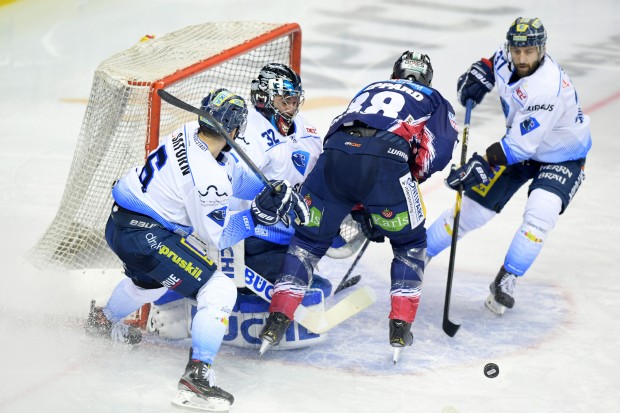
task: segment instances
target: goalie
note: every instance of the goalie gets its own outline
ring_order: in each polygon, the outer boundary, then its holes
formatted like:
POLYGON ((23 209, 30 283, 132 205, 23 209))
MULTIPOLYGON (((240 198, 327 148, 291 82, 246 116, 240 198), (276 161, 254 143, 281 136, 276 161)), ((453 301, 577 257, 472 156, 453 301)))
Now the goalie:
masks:
MULTIPOLYGON (((126 277, 118 284, 104 308, 96 307, 93 300, 85 328, 88 333, 131 344, 141 341, 141 331, 119 322, 144 304, 158 299, 169 289, 197 301, 197 310, 192 323, 192 352, 187 367, 178 384, 179 394, 172 404, 199 409, 227 409, 233 402, 233 395, 216 386, 212 364, 219 349, 237 293, 234 283, 221 272, 205 252, 200 239, 208 240, 220 248, 231 246, 253 233, 256 224, 273 225, 282 220, 290 220, 289 211, 293 211, 303 224, 308 216, 306 204, 285 181, 274 182, 275 191, 268 190, 256 176, 224 160, 230 147, 210 119, 201 118, 176 130, 167 140, 148 156, 144 167, 132 169, 114 185, 112 194, 115 201, 105 232, 107 243, 124 263, 126 277), (231 213, 228 204, 230 194, 252 201, 249 209, 235 214, 231 213)), ((202 107, 234 139, 244 130, 247 117, 247 108, 244 99, 222 88, 203 98, 202 107)))

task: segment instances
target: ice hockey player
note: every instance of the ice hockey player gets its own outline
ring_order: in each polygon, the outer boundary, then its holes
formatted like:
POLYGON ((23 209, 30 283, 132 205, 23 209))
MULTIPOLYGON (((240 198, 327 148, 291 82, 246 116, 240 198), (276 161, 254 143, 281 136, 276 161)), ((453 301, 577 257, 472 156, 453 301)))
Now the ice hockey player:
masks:
MULTIPOLYGON (((457 81, 459 101, 464 105, 470 98, 477 105, 496 84, 506 121, 507 132, 499 141, 490 145, 484 154, 474 154, 465 165, 452 169, 446 180, 447 185, 456 190, 462 183, 464 191, 458 234, 459 238, 471 231, 484 225, 499 213, 521 186, 530 181, 523 219, 514 237, 495 280, 490 285, 491 293, 485 302, 487 307, 498 314, 515 305, 514 291, 517 278, 523 276, 537 257, 549 233, 574 196, 584 178, 585 158, 591 146, 589 118, 582 113, 573 83, 565 72, 546 52, 547 33, 540 19, 518 17, 508 29, 505 44, 488 59, 477 61, 457 81)), ((454 213, 454 209, 448 209, 428 228, 428 256, 433 257, 450 245, 454 213)))
POLYGON ((346 111, 334 119, 325 139, 323 153, 301 188, 301 194, 310 208, 311 220, 305 227, 296 226, 276 284, 270 308, 270 315, 260 334, 264 344, 262 350, 279 343, 301 301, 311 279, 313 270, 332 242, 342 221, 356 205, 361 204, 370 218, 368 223, 374 231, 390 239, 394 255, 391 267, 391 302, 389 343, 396 348, 411 345, 413 338, 410 331, 418 306, 425 263, 426 234, 424 226, 425 213, 417 179, 424 179, 435 170, 442 170, 451 158, 458 132, 452 107, 431 84, 433 71, 429 57, 422 53, 406 52, 396 61, 393 79, 372 83, 364 88, 353 98, 346 111))
MULTIPOLYGON (((203 250, 205 239, 222 248, 232 245, 253 233, 256 224, 271 225, 288 216, 289 210, 294 210, 303 224, 307 217, 307 209, 303 201, 285 181, 274 182, 277 191, 268 190, 256 176, 224 160, 230 147, 226 140, 217 133, 217 127, 206 118, 201 118, 178 129, 150 154, 143 168, 133 168, 114 185, 112 193, 115 202, 106 227, 106 241, 123 262, 126 276, 115 288, 105 307, 96 307, 94 301, 85 327, 87 332, 132 344, 140 342, 140 331, 119 322, 143 305, 160 298, 168 288, 197 301, 197 310, 192 323, 192 349, 190 359, 178 385, 180 392, 172 404, 204 410, 224 410, 233 403, 233 396, 215 385, 215 376, 211 366, 219 349, 236 296, 236 289, 232 281, 220 271, 203 250), (229 213, 228 200, 233 195, 246 199, 254 199, 249 209, 235 214, 229 213)), ((244 99, 222 88, 211 93, 202 100, 202 109, 210 113, 234 139, 246 126, 247 108, 244 99)))
MULTIPOLYGON (((247 153, 258 168, 270 179, 284 179, 297 191, 314 166, 322 149, 322 140, 314 126, 308 123, 298 113, 304 101, 304 92, 300 76, 288 66, 280 63, 268 63, 261 69, 256 79, 251 82, 251 101, 253 105, 248 109, 248 124, 242 140, 238 141, 239 147, 247 153)), ((274 283, 294 230, 292 226, 287 226, 282 222, 272 226, 264 226, 258 225, 254 235, 245 239, 245 264, 274 283)))

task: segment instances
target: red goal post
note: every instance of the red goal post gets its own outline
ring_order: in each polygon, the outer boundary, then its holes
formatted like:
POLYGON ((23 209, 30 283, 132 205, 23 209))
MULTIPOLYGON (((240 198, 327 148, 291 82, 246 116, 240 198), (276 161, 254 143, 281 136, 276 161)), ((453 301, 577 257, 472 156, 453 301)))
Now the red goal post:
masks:
POLYGON ((121 262, 107 247, 104 235, 105 225, 112 205, 111 188, 114 181, 122 176, 132 167, 142 164, 147 154, 158 146, 161 140, 182 124, 194 119, 195 115, 166 104, 162 105, 156 90, 164 89, 194 106, 200 106, 201 99, 212 89, 225 87, 249 100, 250 83, 267 62, 286 63, 299 73, 301 57, 301 28, 295 23, 282 24, 257 22, 211 22, 192 26, 140 43, 103 61, 96 69, 89 99, 66 185, 57 214, 47 230, 27 256, 38 268, 57 267, 74 270, 97 268, 121 268, 121 262))

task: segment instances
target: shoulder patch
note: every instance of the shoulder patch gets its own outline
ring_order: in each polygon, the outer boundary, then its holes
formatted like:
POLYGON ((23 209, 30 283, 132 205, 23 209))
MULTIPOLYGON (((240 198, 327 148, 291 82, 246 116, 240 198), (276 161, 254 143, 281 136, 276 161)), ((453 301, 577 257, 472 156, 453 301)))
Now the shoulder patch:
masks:
POLYGON ((227 212, 227 207, 223 207, 218 209, 217 209, 208 214, 208 217, 212 219, 214 222, 223 227, 227 212))
POLYGON ((301 175, 304 176, 308 165, 308 161, 310 157, 310 155, 307 151, 298 150, 293 152, 291 156, 291 160, 294 166, 301 175))
POLYGON ((520 127, 521 135, 524 135, 532 131, 541 125, 539 123, 534 117, 530 117, 521 122, 520 127))

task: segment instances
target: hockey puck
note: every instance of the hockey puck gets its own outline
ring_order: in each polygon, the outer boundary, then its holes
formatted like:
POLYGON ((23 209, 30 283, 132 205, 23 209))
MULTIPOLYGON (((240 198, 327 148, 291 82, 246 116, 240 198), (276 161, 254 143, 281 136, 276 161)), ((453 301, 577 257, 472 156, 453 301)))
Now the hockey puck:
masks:
POLYGON ((484 375, 489 378, 494 378, 498 376, 499 374, 499 367, 494 363, 489 363, 484 366, 484 375))

